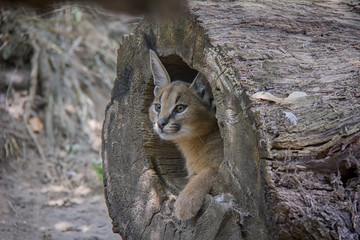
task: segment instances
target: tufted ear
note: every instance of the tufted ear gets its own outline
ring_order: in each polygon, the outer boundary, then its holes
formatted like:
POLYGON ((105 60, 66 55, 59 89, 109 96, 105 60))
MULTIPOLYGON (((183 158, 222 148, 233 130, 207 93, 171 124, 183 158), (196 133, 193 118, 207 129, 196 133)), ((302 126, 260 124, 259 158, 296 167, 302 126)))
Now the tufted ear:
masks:
POLYGON ((215 103, 209 82, 207 80, 204 75, 199 72, 195 78, 190 86, 190 90, 191 88, 195 93, 210 110, 215 111, 215 103))
POLYGON ((157 96, 161 88, 163 88, 166 84, 170 83, 170 77, 168 73, 163 65, 157 55, 154 51, 150 50, 150 65, 153 76, 153 80, 155 85, 154 92, 154 96, 157 96))

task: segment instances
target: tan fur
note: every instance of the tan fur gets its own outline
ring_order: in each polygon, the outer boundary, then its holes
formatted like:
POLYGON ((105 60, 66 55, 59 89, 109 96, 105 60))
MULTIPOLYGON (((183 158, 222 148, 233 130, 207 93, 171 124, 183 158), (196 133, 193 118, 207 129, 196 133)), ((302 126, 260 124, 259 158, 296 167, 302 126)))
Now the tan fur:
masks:
MULTIPOLYGON (((186 165, 189 175, 189 182, 180 193, 175 204, 175 213, 178 218, 185 220, 194 217, 203 204, 205 195, 210 192, 212 184, 223 158, 223 145, 214 112, 210 110, 211 102, 207 105, 198 93, 198 89, 194 89, 190 84, 180 81, 170 82, 167 72, 163 74, 164 68, 155 53, 151 52, 151 63, 153 67, 154 80, 156 88, 154 92, 155 98, 149 109, 149 116, 153 124, 154 131, 159 134, 162 139, 174 141, 186 159, 186 165), (177 105, 186 106, 186 110, 178 114, 174 114, 177 105), (166 124, 162 130, 160 127, 162 119, 166 119, 166 124), (156 111, 156 105, 161 107, 160 111, 156 111), (158 73, 158 80, 155 79, 158 73)), ((202 86, 201 83, 195 85, 202 86)))

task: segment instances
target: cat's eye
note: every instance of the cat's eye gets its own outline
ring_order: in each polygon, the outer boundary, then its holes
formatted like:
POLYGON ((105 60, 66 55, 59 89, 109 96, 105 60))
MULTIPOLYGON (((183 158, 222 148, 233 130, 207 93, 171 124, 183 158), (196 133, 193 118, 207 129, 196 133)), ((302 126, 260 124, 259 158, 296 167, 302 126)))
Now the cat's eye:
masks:
POLYGON ((175 110, 176 113, 180 113, 184 111, 187 107, 187 106, 183 104, 180 104, 176 106, 174 110, 175 110))
POLYGON ((158 114, 161 110, 161 105, 159 104, 155 104, 154 107, 155 110, 158 114))

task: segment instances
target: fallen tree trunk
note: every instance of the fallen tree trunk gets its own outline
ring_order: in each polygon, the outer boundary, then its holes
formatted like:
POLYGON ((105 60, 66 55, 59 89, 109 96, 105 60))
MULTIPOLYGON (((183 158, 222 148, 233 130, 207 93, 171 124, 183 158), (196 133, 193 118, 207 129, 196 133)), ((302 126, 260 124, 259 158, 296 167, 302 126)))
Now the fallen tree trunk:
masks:
POLYGON ((132 34, 126 37, 119 49, 117 75, 111 101, 107 107, 103 130, 103 156, 105 193, 110 216, 113 220, 113 230, 126 239, 358 239, 360 232, 359 204, 360 188, 360 71, 360 24, 359 7, 348 2, 317 1, 215 2, 192 1, 183 17, 168 19, 149 16, 144 19, 132 34), (186 174, 181 156, 175 146, 160 139, 152 132, 147 110, 153 98, 153 86, 149 60, 148 43, 160 57, 172 79, 192 80, 198 71, 203 73, 212 87, 217 107, 216 114, 224 142, 224 160, 211 195, 207 196, 205 204, 196 217, 187 221, 179 221, 174 214, 174 199, 186 182, 186 174))

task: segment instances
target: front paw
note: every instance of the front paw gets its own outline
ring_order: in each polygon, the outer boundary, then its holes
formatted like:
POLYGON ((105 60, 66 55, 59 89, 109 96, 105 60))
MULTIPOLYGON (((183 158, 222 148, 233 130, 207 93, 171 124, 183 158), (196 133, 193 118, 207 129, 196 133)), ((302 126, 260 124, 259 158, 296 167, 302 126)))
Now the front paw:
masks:
POLYGON ((182 191, 179 195, 175 203, 175 213, 178 218, 182 220, 187 220, 191 218, 196 215, 196 214, 199 210, 203 204, 205 196, 195 192, 190 192, 182 191))

